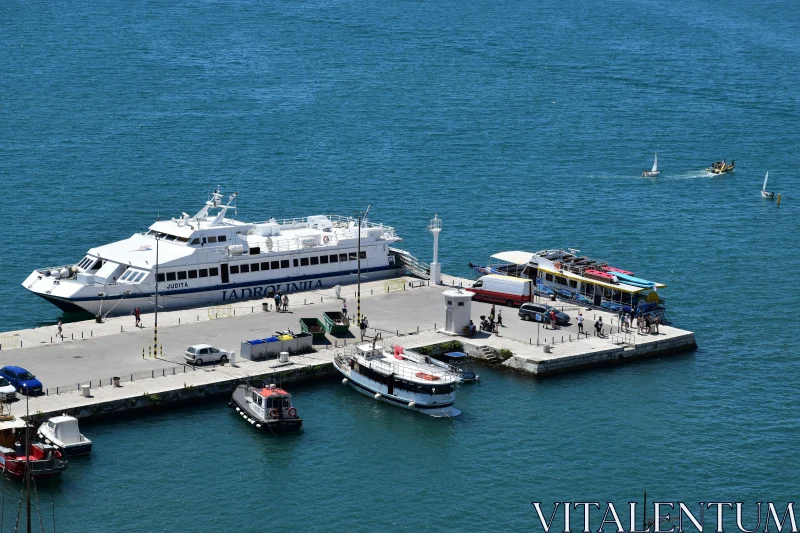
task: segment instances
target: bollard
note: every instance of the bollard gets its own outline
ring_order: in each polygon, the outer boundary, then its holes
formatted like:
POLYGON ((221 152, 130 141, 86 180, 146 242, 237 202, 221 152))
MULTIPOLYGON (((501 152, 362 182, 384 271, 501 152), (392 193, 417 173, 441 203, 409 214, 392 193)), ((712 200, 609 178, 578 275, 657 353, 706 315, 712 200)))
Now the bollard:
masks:
POLYGON ((74 340, 74 333, 72 333, 71 336, 71 340, 74 340))
POLYGON ((564 337, 562 334, 562 344, 564 341, 564 337))
POLYGON ((145 350, 143 346, 142 351, 142 358, 145 359, 145 350))
POLYGON ((84 332, 82 331, 81 331, 81 337, 83 340, 84 336, 84 332))
POLYGON ((308 300, 304 299, 304 305, 307 305, 307 301, 308 300))
POLYGON ((237 315, 236 314, 236 310, 234 308, 233 312, 233 316, 237 315))
POLYGON ((160 347, 160 352, 159 356, 163 358, 163 344, 161 344, 160 347))
POLYGON ((90 337, 93 337, 93 330, 90 330, 90 337))
POLYGON ((529 344, 532 345, 532 338, 529 338, 529 344))
POLYGON ((179 316, 179 326, 181 323, 181 319, 179 316))
POLYGON ((419 331, 419 326, 417 326, 417 333, 419 333, 420 329, 419 331))
POLYGON ((370 294, 372 295, 374 291, 372 288, 370 294))
POLYGON ((152 357, 152 347, 148 345, 148 357, 152 357))
POLYGON ((123 327, 121 324, 120 328, 120 332, 123 332, 123 327))
POLYGON ((399 336, 399 330, 397 330, 396 335, 399 336))
POLYGON ((154 378, 154 370, 151 370, 151 378, 154 378))
POLYGON ((255 312, 254 311, 254 307, 252 305, 251 307, 251 313, 255 312))
POLYGON ((165 375, 165 369, 162 369, 162 377, 166 376, 165 375))
POLYGON ((51 343, 53 343, 53 339, 51 335, 51 343))
POLYGON ((197 315, 197 321, 199 321, 199 315, 197 315))
POLYGON ((569 340, 571 343, 571 333, 569 336, 569 340))

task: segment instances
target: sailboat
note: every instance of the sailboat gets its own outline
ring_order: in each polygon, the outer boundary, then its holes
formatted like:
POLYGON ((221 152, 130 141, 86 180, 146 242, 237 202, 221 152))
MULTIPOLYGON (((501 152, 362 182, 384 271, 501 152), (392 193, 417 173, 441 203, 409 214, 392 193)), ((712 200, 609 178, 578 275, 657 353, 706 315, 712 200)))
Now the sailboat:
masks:
POLYGON ((657 153, 655 154, 654 163, 652 169, 649 171, 645 170, 642 174, 643 177, 652 177, 657 176, 661 173, 658 169, 658 164, 657 153))
POLYGON ((768 173, 767 171, 765 178, 762 188, 761 193, 762 198, 769 199, 774 199, 775 195, 775 193, 766 191, 766 188, 768 180, 768 173))

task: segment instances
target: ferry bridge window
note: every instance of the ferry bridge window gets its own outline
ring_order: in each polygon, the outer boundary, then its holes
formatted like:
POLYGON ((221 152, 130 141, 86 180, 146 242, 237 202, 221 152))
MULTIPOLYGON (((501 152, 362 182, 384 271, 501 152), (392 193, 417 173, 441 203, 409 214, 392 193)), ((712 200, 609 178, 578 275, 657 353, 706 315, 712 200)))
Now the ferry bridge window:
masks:
POLYGON ((197 270, 190 270, 189 272, 188 270, 188 275, 189 279, 195 279, 198 277, 197 270))
POLYGON ((208 277, 208 270, 206 269, 199 269, 199 277, 204 278, 204 277, 208 277))
POLYGON ((252 272, 256 272, 260 270, 260 266, 259 263, 253 263, 250 265, 250 269, 252 272))
POLYGON ((304 257, 300 259, 300 265, 303 266, 309 266, 309 259, 308 257, 304 257))
POLYGON ((292 261, 292 263, 294 267, 298 267, 299 263, 297 258, 294 258, 292 261))
POLYGON ((211 277, 217 276, 219 275, 219 271, 218 267, 213 267, 209 269, 209 276, 213 276, 211 277))
POLYGON ((280 268, 289 268, 289 260, 287 259, 285 260, 281 260, 280 263, 280 268))
POLYGON ((227 239, 225 235, 220 235, 217 237, 218 241, 219 242, 226 242, 227 239))
POLYGON ((569 281, 568 279, 569 286, 572 288, 577 288, 577 280, 574 280, 570 279, 569 281))
POLYGON ((182 237, 177 237, 177 241, 185 243, 188 242, 188 238, 182 237))
POLYGON ((566 285, 567 283, 566 278, 565 278, 561 276, 556 276, 555 278, 555 282, 561 285, 566 285))
POLYGON ((176 281, 176 273, 174 272, 168 272, 167 274, 166 272, 166 277, 167 281, 176 281))
POLYGON ((209 243, 216 243, 217 241, 217 237, 215 236, 208 236, 207 241, 209 243))
POLYGON ((187 275, 186 271, 181 271, 177 273, 177 279, 180 280, 185 280, 187 279, 187 275))
POLYGON ((165 280, 165 275, 164 273, 160 273, 158 274, 157 275, 157 282, 164 282, 165 280))
POLYGON ((199 238, 194 238, 190 243, 191 245, 195 245, 200 244, 200 242, 199 238))
POLYGON ((250 264, 242 264, 240 267, 241 274, 242 273, 249 273, 250 270, 249 265, 250 264))
POLYGON ((127 270, 119 279, 120 281, 124 281, 133 273, 131 270, 127 270))
POLYGON ((356 252, 350 252, 349 255, 349 260, 354 261, 352 260, 357 260, 357 256, 356 252))
POLYGON ((366 259, 367 255, 366 256, 366 251, 363 251, 359 252, 359 257, 362 259, 366 259))
POLYGON ((252 255, 256 255, 260 254, 260 247, 251 247, 249 251, 249 254, 252 255))
POLYGON ((328 264, 329 260, 328 256, 326 255, 324 256, 320 256, 319 259, 320 263, 323 264, 328 264))
POLYGON ((98 260, 96 264, 90 268, 90 270, 94 270, 98 269, 102 267, 104 263, 103 260, 98 260))
POLYGON ((553 275, 549 273, 548 272, 545 276, 546 281, 548 281, 552 282, 553 280, 553 275))
POLYGON ((261 269, 262 271, 271 269, 270 268, 270 263, 268 262, 262 262, 261 265, 261 269))
POLYGON ((278 269, 280 268, 279 261, 271 261, 270 264, 271 269, 278 269))
POLYGON ((345 253, 341 253, 343 254, 339 254, 339 260, 340 262, 344 262, 348 260, 348 255, 345 253))
POLYGON ((315 256, 311 257, 310 258, 310 264, 313 265, 318 265, 319 263, 319 257, 315 256))
POLYGON ((176 236, 172 235, 167 235, 166 239, 165 240, 170 241, 174 241, 178 238, 176 236))
POLYGON ((238 274, 239 272, 239 266, 237 265, 231 265, 230 268, 230 273, 233 274, 238 274))
POLYGON ((338 262, 338 255, 334 254, 329 256, 330 262, 330 263, 334 263, 338 262))
POLYGON ((134 281, 132 282, 137 283, 141 281, 145 275, 145 273, 141 272, 139 272, 134 281))

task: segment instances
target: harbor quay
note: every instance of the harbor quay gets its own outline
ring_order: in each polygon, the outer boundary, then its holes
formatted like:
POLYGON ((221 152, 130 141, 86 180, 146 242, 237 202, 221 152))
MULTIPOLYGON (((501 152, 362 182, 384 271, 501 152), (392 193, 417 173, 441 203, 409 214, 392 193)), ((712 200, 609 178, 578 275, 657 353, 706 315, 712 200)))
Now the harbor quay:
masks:
MULTIPOLYGON (((354 319, 347 333, 316 338, 312 352, 291 355, 286 363, 274 358, 255 362, 239 355, 241 343, 289 330, 300 332, 300 318, 322 318, 323 312, 342 311, 343 304, 352 318, 357 311, 356 285, 289 294, 288 312, 276 312, 273 300, 252 300, 233 305, 163 312, 158 315, 157 345, 154 341, 154 314, 142 314, 142 328, 136 327, 134 316, 112 317, 99 324, 95 320, 63 324, 62 339, 55 325, 0 334, 5 343, 0 352, 0 365, 20 365, 31 371, 43 382, 45 394, 30 398, 29 410, 39 419, 66 412, 79 418, 94 418, 138 410, 160 408, 202 397, 229 395, 236 385, 249 379, 282 384, 326 380, 336 375, 332 362, 338 348, 360 341, 360 331, 354 319), (232 364, 195 366, 186 364, 183 355, 188 346, 204 343, 237 353, 232 364)), ((410 277, 361 283, 361 311, 368 321, 367 338, 380 337, 384 342, 414 349, 428 346, 432 353, 452 349, 456 340, 467 354, 479 360, 538 377, 602 365, 621 364, 645 358, 666 356, 696 349, 694 333, 661 324, 658 333, 623 332, 617 314, 541 299, 570 315, 571 323, 554 330, 537 322, 521 320, 517 308, 495 305, 495 311, 503 320, 496 333, 480 332, 471 337, 443 332, 445 317, 445 289, 470 287, 472 280, 443 275, 441 286, 410 277), (594 323, 601 316, 603 324, 602 336, 595 336, 594 323), (578 334, 577 314, 583 313, 585 334, 578 334)), ((471 316, 476 324, 491 311, 491 304, 472 301, 471 316)), ((25 415, 25 400, 8 405, 13 415, 25 415)))

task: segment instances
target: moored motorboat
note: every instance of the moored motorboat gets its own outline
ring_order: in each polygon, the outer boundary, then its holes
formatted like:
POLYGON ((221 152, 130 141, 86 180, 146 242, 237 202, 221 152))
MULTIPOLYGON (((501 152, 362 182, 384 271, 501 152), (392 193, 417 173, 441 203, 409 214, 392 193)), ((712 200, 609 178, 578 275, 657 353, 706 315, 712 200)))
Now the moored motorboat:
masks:
POLYGON ((303 421, 297 414, 297 410, 293 405, 291 400, 292 396, 285 389, 277 388, 274 384, 264 387, 253 387, 249 384, 240 384, 234 391, 229 405, 235 408, 237 413, 255 428, 274 433, 301 430, 303 421))
POLYGON ((64 455, 68 457, 91 454, 92 448, 92 441, 79 432, 78 419, 65 415, 51 418, 40 426, 38 430, 38 435, 48 444, 52 445, 61 451, 64 455))
POLYGON ((726 160, 714 162, 711 167, 705 169, 705 171, 715 174, 721 174, 731 172, 735 170, 735 161, 732 161, 731 164, 727 164, 726 160))
POLYGON ((661 173, 658 169, 658 163, 657 154, 655 154, 653 168, 649 171, 645 170, 642 174, 643 177, 653 177, 657 176, 661 173))
POLYGON ((373 397, 377 400, 439 418, 446 417, 450 418, 460 415, 461 411, 453 406, 455 399, 455 387, 460 381, 460 375, 451 369, 431 363, 430 358, 421 354, 405 351, 399 346, 390 346, 389 350, 385 349, 382 341, 375 339, 371 342, 365 342, 348 346, 334 357, 334 366, 344 377, 343 382, 362 394, 373 397))

